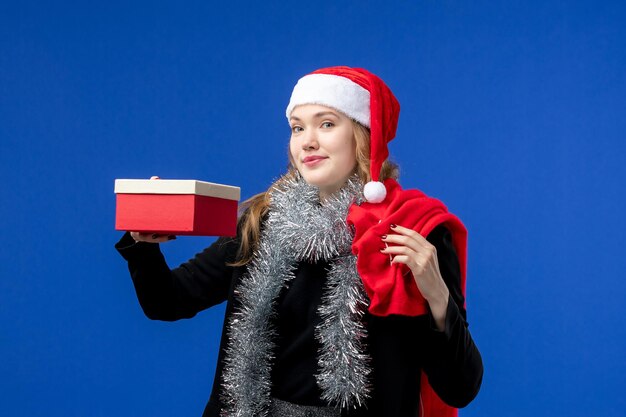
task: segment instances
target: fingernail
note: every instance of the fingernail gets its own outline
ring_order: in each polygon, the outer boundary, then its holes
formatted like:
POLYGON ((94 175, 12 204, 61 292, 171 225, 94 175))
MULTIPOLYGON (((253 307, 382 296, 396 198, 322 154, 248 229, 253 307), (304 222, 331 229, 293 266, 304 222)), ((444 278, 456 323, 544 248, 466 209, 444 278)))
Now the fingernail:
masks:
POLYGON ((396 228, 396 225, 395 224, 391 224, 390 227, 392 229, 396 228))
POLYGON ((387 247, 384 247, 380 248, 380 250, 381 252, 385 250, 386 248, 387 247))
POLYGON ((175 240, 177 237, 174 235, 169 235, 168 238, 168 240, 175 240))
POLYGON ((152 234, 152 239, 156 239, 160 236, 159 235, 155 233, 156 234, 152 234))
POLYGON ((383 240, 387 238, 387 236, 388 235, 384 234, 381 236, 381 240, 382 238, 383 240))

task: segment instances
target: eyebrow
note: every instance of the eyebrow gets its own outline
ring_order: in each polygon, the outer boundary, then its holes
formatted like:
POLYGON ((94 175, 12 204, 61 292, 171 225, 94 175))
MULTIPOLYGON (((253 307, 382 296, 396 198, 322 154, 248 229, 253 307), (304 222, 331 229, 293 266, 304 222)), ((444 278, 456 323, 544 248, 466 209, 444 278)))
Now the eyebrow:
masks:
MULTIPOLYGON (((336 113, 332 111, 321 111, 323 112, 319 112, 313 115, 313 118, 319 118, 324 117, 329 115, 331 116, 338 117, 336 113)), ((291 120, 301 121, 301 119, 295 116, 291 116, 290 119, 291 120)))

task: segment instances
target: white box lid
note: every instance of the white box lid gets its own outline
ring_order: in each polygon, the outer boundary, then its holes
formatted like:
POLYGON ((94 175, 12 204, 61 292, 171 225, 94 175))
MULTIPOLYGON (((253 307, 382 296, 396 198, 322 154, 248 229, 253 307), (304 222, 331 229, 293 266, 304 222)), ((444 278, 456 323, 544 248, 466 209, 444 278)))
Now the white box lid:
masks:
POLYGON ((117 194, 193 194, 220 198, 239 201, 240 197, 240 189, 239 187, 194 180, 172 180, 116 179, 114 191, 117 194))

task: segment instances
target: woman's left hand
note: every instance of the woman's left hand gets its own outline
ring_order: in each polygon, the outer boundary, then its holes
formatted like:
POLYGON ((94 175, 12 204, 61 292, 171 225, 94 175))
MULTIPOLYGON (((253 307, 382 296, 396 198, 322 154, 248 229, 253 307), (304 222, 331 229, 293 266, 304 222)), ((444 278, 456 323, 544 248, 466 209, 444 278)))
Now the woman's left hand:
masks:
POLYGON ((390 234, 380 236, 386 247, 380 252, 390 256, 392 264, 402 263, 408 266, 411 271, 419 291, 428 303, 435 322, 439 330, 443 331, 445 327, 445 320, 449 295, 449 291, 440 273, 437 256, 436 248, 416 231, 401 226, 391 225, 390 234))

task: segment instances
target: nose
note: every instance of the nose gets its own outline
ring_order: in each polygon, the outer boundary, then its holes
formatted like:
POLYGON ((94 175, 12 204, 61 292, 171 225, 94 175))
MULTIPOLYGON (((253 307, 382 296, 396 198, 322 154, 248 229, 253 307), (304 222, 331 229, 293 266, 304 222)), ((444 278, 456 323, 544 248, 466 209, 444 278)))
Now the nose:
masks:
POLYGON ((307 129, 305 132, 302 143, 302 149, 307 150, 313 149, 317 149, 318 145, 318 142, 316 132, 312 129, 307 129))

